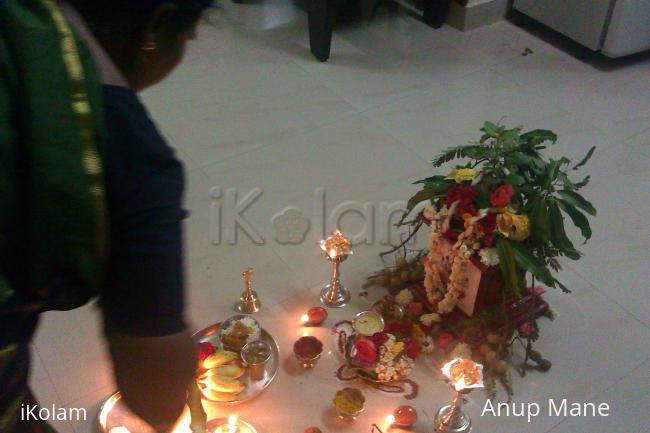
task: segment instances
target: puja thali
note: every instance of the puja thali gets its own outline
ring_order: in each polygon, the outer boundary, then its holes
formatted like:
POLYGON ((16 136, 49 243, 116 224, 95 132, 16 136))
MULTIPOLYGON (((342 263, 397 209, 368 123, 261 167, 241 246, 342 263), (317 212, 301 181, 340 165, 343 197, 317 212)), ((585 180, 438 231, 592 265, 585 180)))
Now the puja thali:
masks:
MULTIPOLYGON (((259 375, 259 380, 252 380, 247 371, 238 379, 245 388, 231 400, 220 402, 209 398, 204 393, 203 400, 213 404, 230 405, 242 404, 253 399, 258 396, 272 383, 278 372, 280 360, 279 346, 275 340, 265 329, 260 328, 259 340, 265 342, 271 350, 271 355, 259 375)), ((120 392, 116 391, 102 404, 98 416, 98 425, 100 433, 155 433, 153 429, 129 410, 122 400, 120 392)), ((193 333, 193 338, 196 343, 208 343, 221 350, 220 332, 223 328, 220 322, 193 333)), ((180 425, 177 430, 182 432, 189 431, 189 427, 180 425)), ((198 368, 197 377, 204 373, 205 369, 198 368)), ((188 420, 184 419, 178 423, 182 424, 189 424, 188 420)), ((205 385, 198 381, 200 388, 205 389, 205 385)))
MULTIPOLYGON (((272 382, 275 378, 278 371, 280 360, 279 346, 275 340, 266 330, 261 328, 260 340, 268 344, 271 349, 271 354, 270 359, 266 363, 260 380, 252 380, 247 371, 239 380, 246 388, 236 396, 232 401, 227 401, 221 402, 213 399, 204 393, 204 399, 215 403, 235 405, 246 402, 256 397, 264 391, 272 382)), ((195 333, 193 337, 197 343, 207 342, 219 348, 222 347, 219 335, 219 332, 222 327, 220 322, 209 327, 203 329, 195 333)))

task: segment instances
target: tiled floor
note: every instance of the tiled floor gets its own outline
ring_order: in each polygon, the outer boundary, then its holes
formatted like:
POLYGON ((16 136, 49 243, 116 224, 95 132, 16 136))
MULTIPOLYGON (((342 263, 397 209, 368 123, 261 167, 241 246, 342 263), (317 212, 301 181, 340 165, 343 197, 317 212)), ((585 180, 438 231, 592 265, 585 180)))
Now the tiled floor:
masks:
MULTIPOLYGON (((650 146, 650 56, 641 56, 629 61, 576 60, 561 39, 538 30, 525 31, 506 21, 465 34, 448 27, 434 31, 404 14, 376 17, 373 21, 348 25, 335 31, 331 61, 322 65, 309 55, 305 13, 288 1, 272 0, 241 5, 225 2, 189 49, 186 61, 169 80, 142 95, 153 115, 188 167, 187 207, 193 212, 186 225, 189 278, 188 317, 196 328, 227 316, 242 287, 240 272, 248 265, 256 267, 254 282, 269 310, 287 308, 327 278, 327 267, 316 245, 323 232, 323 205, 314 196, 315 187, 325 187, 327 213, 348 200, 375 206, 407 199, 414 189, 410 182, 430 174, 428 161, 444 147, 474 139, 483 119, 556 130, 561 140, 552 152, 578 157, 594 144, 599 147, 588 169, 594 182, 585 191, 599 210, 592 241, 583 247, 584 260, 567 264, 562 276, 574 290, 573 294, 550 293, 548 297, 561 315, 556 322, 544 324, 539 348, 555 362, 552 371, 515 382, 518 402, 552 397, 612 402, 612 416, 606 419, 568 419, 540 417, 531 425, 520 419, 491 419, 477 416, 478 403, 473 407, 476 429, 481 432, 572 433, 644 433, 647 426, 650 338, 649 252, 648 205, 650 146), (225 207, 226 189, 237 188, 240 199, 256 186, 264 193, 244 214, 267 241, 260 247, 241 234, 236 245, 212 244, 216 231, 213 210, 225 207), (298 207, 311 221, 311 229, 302 245, 277 244, 271 218, 289 206, 298 207), (209 194, 215 185, 223 192, 219 200, 209 194), (526 47, 534 52, 523 57, 526 47)), ((94 306, 45 316, 36 342, 32 383, 42 403, 89 408, 89 418, 98 402, 114 388, 94 306)), ((343 266, 345 282, 357 292, 365 276, 379 265, 381 223, 374 242, 358 246, 352 259, 343 266)), ((77 424, 57 423, 60 433, 92 432, 92 420, 77 424)), ((347 213, 341 223, 351 233, 359 228, 360 214, 347 213)), ((286 422, 286 431, 299 432, 306 424, 286 422)), ((281 391, 275 389, 266 397, 270 400, 281 391)), ((423 410, 423 422, 430 418, 429 410, 423 410)), ((437 406, 443 399, 422 405, 437 406)), ((419 431, 432 426, 422 423, 419 431)))

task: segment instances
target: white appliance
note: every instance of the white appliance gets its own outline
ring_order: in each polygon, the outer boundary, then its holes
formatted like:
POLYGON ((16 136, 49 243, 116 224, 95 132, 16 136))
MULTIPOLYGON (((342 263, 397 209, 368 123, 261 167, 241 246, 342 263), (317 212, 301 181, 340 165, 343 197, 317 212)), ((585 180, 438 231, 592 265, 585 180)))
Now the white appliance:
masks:
POLYGON ((599 51, 609 57, 620 57, 650 49, 650 0, 514 0, 513 7, 520 12, 546 25, 594 51, 599 51))

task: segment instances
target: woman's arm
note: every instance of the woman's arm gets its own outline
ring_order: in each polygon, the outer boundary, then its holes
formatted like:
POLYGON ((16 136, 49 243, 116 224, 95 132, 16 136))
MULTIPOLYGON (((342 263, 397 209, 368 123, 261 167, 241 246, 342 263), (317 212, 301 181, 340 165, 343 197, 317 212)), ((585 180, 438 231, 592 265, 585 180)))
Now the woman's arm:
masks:
POLYGON ((105 91, 105 111, 109 140, 104 159, 111 228, 111 251, 107 275, 100 299, 104 320, 104 327, 114 368, 114 375, 125 402, 132 411, 161 431, 171 427, 181 413, 186 400, 186 391, 196 365, 193 345, 184 320, 184 272, 182 232, 181 225, 186 213, 181 206, 184 179, 181 165, 175 158, 173 152, 165 143, 134 94, 126 89, 107 87, 105 91))
POLYGON ((107 338, 116 381, 125 402, 132 411, 150 424, 159 432, 169 431, 181 413, 186 402, 186 390, 194 371, 195 365, 193 344, 189 333, 186 331, 162 337, 137 337, 120 334, 108 334, 107 338))

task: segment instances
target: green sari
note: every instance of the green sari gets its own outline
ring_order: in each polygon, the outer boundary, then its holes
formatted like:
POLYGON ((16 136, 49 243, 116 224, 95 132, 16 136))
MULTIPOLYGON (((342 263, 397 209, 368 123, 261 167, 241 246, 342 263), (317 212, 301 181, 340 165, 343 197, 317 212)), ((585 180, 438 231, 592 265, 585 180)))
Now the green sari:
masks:
POLYGON ((13 432, 19 426, 20 406, 28 397, 26 374, 30 341, 40 312, 53 309, 62 310, 78 307, 96 295, 102 280, 107 250, 107 218, 102 171, 97 148, 105 139, 100 95, 101 87, 89 53, 74 36, 53 0, 0 0, 0 432, 13 432))

